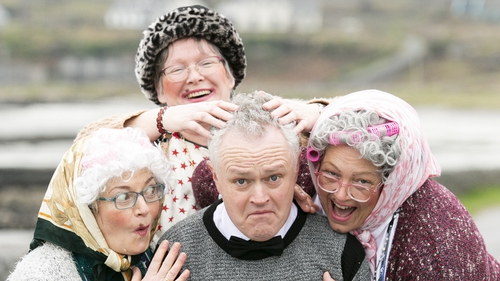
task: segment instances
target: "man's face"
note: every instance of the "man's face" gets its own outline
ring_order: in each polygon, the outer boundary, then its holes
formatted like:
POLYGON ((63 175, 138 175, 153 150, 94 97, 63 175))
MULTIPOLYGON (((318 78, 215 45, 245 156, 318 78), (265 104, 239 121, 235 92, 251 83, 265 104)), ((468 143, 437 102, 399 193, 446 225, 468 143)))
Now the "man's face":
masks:
POLYGON ((254 241, 265 241, 274 237, 284 224, 288 218, 293 198, 295 181, 297 177, 297 165, 282 133, 277 128, 269 128, 268 132, 262 137, 250 139, 235 132, 228 132, 220 145, 219 163, 216 170, 211 167, 216 185, 222 197, 230 219, 241 232, 254 241))

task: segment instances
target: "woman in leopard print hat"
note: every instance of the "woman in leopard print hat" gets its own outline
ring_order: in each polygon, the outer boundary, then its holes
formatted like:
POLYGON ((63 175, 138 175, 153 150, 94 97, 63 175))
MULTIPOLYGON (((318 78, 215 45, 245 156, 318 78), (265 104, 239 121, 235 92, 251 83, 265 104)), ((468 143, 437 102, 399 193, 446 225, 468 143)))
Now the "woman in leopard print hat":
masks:
MULTIPOLYGON (((97 129, 103 127, 113 128, 136 127, 142 128, 153 142, 160 143, 173 167, 173 171, 170 175, 168 181, 171 188, 165 196, 158 234, 160 235, 174 224, 197 211, 200 207, 193 194, 191 182, 194 169, 209 154, 206 145, 211 135, 209 131, 210 126, 223 127, 226 121, 232 118, 232 114, 238 107, 230 102, 230 98, 236 88, 245 77, 246 59, 242 40, 229 20, 221 14, 200 5, 195 5, 176 9, 160 17, 145 30, 136 55, 136 77, 145 96, 159 106, 159 108, 109 117, 88 125, 79 133, 77 140, 92 133, 97 129)), ((296 122, 296 132, 309 131, 319 116, 318 101, 311 103, 293 100, 275 99, 265 105, 267 110, 273 110, 273 117, 280 118, 282 123, 296 122)))

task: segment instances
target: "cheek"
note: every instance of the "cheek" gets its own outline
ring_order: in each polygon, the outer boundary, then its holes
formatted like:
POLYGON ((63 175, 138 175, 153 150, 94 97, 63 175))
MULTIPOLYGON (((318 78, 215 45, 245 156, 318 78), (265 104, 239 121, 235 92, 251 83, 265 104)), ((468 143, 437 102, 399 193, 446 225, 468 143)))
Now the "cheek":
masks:
POLYGON ((221 71, 220 76, 213 76, 212 83, 217 85, 219 94, 219 99, 227 101, 231 100, 230 99, 231 90, 234 86, 234 81, 228 78, 226 73, 221 71))
POLYGON ((105 210, 99 212, 99 217, 96 217, 100 228, 104 235, 113 235, 113 230, 128 225, 126 224, 130 221, 131 215, 124 210, 116 210, 104 211, 105 210))
POLYGON ((326 209, 328 205, 329 197, 328 199, 329 193, 325 192, 322 190, 318 188, 317 190, 316 188, 317 193, 321 203, 322 204, 324 209, 326 209))
POLYGON ((181 90, 184 83, 180 83, 180 82, 175 83, 171 82, 167 79, 162 78, 162 88, 160 93, 158 88, 158 98, 161 103, 172 105, 178 105, 178 102, 175 101, 174 97, 176 97, 181 90))
POLYGON ((156 218, 159 213, 162 206, 160 202, 158 201, 156 204, 152 205, 150 209, 150 213, 152 217, 152 219, 156 218))
POLYGON ((247 193, 243 192, 227 191, 226 189, 226 192, 223 197, 224 203, 228 212, 228 213, 232 213, 241 215, 241 214, 245 213, 246 207, 249 203, 251 199, 250 200, 250 195, 247 193), (224 198, 229 198, 231 199, 224 200, 224 198))

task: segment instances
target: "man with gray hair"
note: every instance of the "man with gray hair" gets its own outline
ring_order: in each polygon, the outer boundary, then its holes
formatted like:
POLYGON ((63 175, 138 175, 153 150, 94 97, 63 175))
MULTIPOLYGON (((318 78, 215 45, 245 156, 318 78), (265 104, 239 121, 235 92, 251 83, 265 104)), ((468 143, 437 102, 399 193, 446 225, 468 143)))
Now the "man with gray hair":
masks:
POLYGON ((221 129, 212 129, 213 136, 208 145, 210 159, 208 164, 221 199, 170 228, 160 239, 181 243, 182 249, 188 256, 184 266, 191 271, 191 280, 319 280, 329 273, 335 280, 367 280, 370 274, 361 244, 350 234, 340 234, 332 231, 326 218, 320 215, 304 213, 293 201, 295 182, 298 176, 299 138, 293 130, 294 124, 282 125, 261 107, 274 96, 261 92, 250 94, 240 94, 235 96, 233 102, 239 106, 232 119, 221 129))

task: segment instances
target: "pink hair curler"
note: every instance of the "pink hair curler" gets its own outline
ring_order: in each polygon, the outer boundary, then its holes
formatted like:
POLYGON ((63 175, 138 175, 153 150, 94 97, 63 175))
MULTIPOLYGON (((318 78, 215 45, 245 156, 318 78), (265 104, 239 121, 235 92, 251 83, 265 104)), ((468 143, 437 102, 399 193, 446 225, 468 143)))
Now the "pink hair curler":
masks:
POLYGON ((391 136, 399 133, 399 127, 397 123, 395 122, 389 122, 380 125, 372 126, 367 128, 367 131, 376 135, 380 138, 380 137, 387 136, 391 136))
MULTIPOLYGON (((358 143, 361 141, 362 133, 358 131, 350 132, 341 131, 339 132, 335 132, 330 135, 329 140, 330 144, 335 145, 345 144, 350 143, 358 143)), ((391 136, 395 135, 399 133, 399 125, 395 122, 390 122, 382 124, 368 127, 367 130, 370 133, 375 135, 379 138, 386 136, 391 136)))
POLYGON ((307 159, 311 161, 311 162, 315 162, 319 161, 320 157, 320 155, 319 151, 316 150, 311 147, 308 147, 307 154, 307 159))

